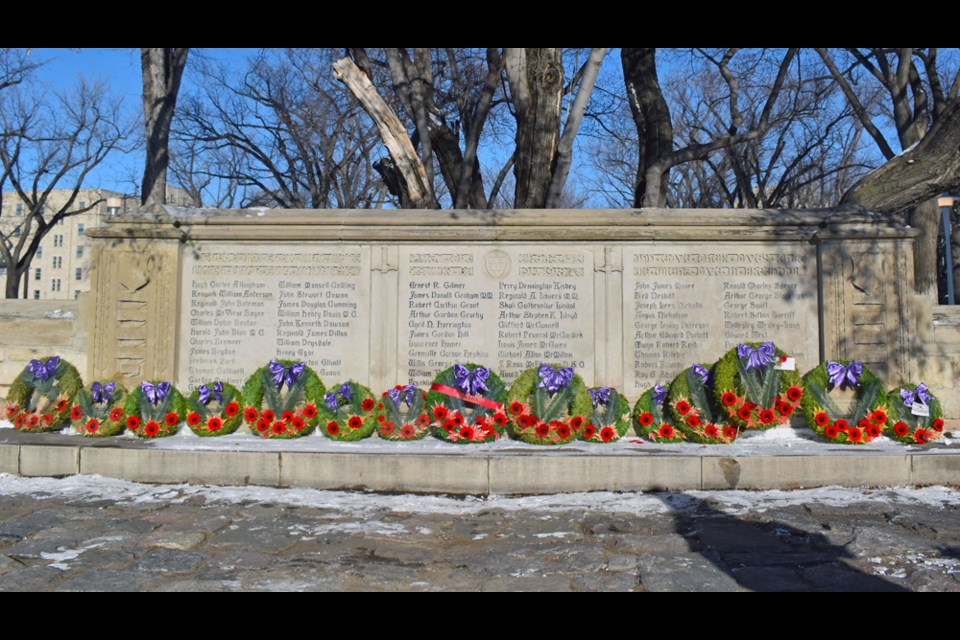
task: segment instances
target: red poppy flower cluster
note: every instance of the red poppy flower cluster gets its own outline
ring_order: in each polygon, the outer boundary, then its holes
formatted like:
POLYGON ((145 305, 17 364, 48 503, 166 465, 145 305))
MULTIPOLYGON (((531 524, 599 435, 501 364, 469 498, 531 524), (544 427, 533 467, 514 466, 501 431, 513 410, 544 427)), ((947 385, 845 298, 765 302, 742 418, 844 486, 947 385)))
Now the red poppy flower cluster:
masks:
POLYGON ((44 431, 52 427, 54 420, 54 415, 50 413, 25 412, 15 413, 12 417, 12 422, 14 427, 19 430, 26 431, 44 431))
MULTIPOLYGON (((682 418, 684 428, 694 432, 698 441, 726 443, 737 437, 737 429, 710 422, 705 422, 697 407, 691 405, 687 399, 680 397, 673 401, 673 407, 682 418)), ((645 430, 648 437, 653 441, 666 442, 679 442, 686 439, 686 435, 680 430, 665 423, 651 430, 645 430)), ((741 400, 731 392, 727 392, 722 398, 723 405, 732 406, 741 400)), ((639 421, 643 426, 643 414, 639 421)))
POLYGON ((562 419, 548 422, 543 422, 539 417, 532 413, 524 403, 514 400, 508 407, 508 411, 520 434, 534 437, 552 444, 560 444, 568 442, 580 435, 581 431, 589 427, 589 437, 584 430, 583 437, 589 439, 595 438, 607 442, 617 438, 617 431, 611 427, 593 425, 586 422, 584 416, 567 416, 562 419), (607 439, 603 440, 604 434, 607 439))
POLYGON ((134 415, 128 416, 126 420, 127 429, 134 432, 138 437, 150 438, 168 435, 175 431, 177 426, 180 422, 180 418, 178 414, 174 412, 169 412, 164 417, 162 421, 154 420, 149 420, 144 423, 138 416, 134 415))
POLYGON ((929 428, 918 426, 911 435, 910 427, 905 421, 897 421, 893 426, 893 431, 895 435, 905 441, 910 441, 920 444, 924 444, 938 438, 943 431, 944 426, 944 422, 942 418, 937 418, 932 421, 929 428))
POLYGON ((746 396, 740 396, 733 390, 726 390, 721 393, 721 405, 731 419, 735 417, 746 424, 744 428, 752 428, 757 427, 766 428, 775 424, 783 424, 787 422, 793 413, 800 405, 803 395, 803 389, 797 385, 793 385, 774 399, 772 405, 767 407, 760 407, 756 403, 747 401, 746 396))
MULTIPOLYGON (((266 408, 259 413, 255 407, 249 406, 244 409, 244 419, 262 438, 277 437, 299 437, 307 426, 309 420, 317 415, 315 404, 308 404, 301 409, 299 408, 295 411, 284 411, 278 419, 272 410, 266 408)), ((213 416, 207 420, 207 430, 213 432, 223 429, 223 419, 219 416, 213 416)), ((229 415, 228 409, 231 405, 226 406, 224 413, 229 415)), ((238 406, 232 415, 236 415, 240 411, 238 406)))
MULTIPOLYGON (((818 407, 814 412, 814 421, 813 428, 821 432, 827 439, 856 444, 868 443, 880 436, 888 417, 885 409, 881 407, 869 413, 855 425, 851 425, 843 418, 832 421, 830 417, 823 409, 818 407)), ((897 432, 899 426, 895 425, 893 431, 897 432)))

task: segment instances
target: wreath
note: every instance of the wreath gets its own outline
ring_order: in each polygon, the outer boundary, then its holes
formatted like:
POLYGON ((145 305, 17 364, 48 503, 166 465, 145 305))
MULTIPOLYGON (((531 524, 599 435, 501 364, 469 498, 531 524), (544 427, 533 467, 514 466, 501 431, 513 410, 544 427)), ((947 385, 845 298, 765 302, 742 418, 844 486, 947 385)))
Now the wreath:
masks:
POLYGON ((456 364, 438 374, 434 379, 426 399, 426 403, 432 422, 433 433, 439 438, 460 444, 490 442, 498 439, 503 433, 508 421, 503 405, 506 394, 506 388, 500 377, 488 368, 471 363, 465 365, 456 364))
POLYGON ((532 368, 523 372, 510 389, 507 400, 512 430, 515 436, 530 444, 547 445, 565 444, 579 437, 579 432, 593 412, 591 396, 581 377, 574 373, 573 367, 558 367, 541 363, 539 368, 532 368))
POLYGON ((139 437, 150 439, 170 436, 176 433, 185 414, 185 403, 182 394, 169 382, 150 381, 141 383, 140 387, 128 394, 124 404, 127 428, 139 437))
POLYGON ((888 393, 889 407, 888 432, 894 439, 911 444, 915 443, 922 444, 940 438, 944 427, 942 407, 938 399, 931 394, 924 382, 914 385, 906 385, 895 388, 888 393), (897 401, 898 396, 902 402, 897 401))
POLYGON ((809 426, 819 435, 834 442, 848 444, 861 444, 869 442, 881 434, 888 420, 888 399, 878 378, 860 362, 840 361, 823 362, 803 377, 805 391, 802 403, 803 414, 809 426), (856 389, 857 400, 852 416, 844 414, 828 395, 835 388, 845 389, 850 388, 856 389))
POLYGON ((370 390, 352 380, 348 380, 340 385, 337 390, 324 395, 324 404, 320 406, 320 421, 325 424, 324 435, 336 441, 356 441, 370 436, 377 424, 376 404, 370 390))
POLYGON ((238 389, 233 385, 217 380, 208 385, 201 385, 193 391, 187 400, 187 413, 186 420, 187 424, 195 434, 201 437, 210 437, 227 435, 235 432, 242 422, 243 417, 240 405, 242 398, 238 389))
POLYGON ((382 394, 381 400, 377 405, 376 410, 377 430, 379 437, 388 440, 401 441, 422 439, 429 433, 432 420, 426 409, 426 393, 411 383, 405 386, 398 385, 382 394))
POLYGON ((83 388, 78 392, 75 405, 71 408, 70 418, 76 431, 83 436, 92 437, 107 437, 121 434, 126 428, 126 415, 124 409, 124 403, 127 395, 126 390, 115 382, 93 382, 89 390, 83 388))
POLYGON ((578 436, 585 441, 606 443, 618 440, 624 436, 630 427, 630 406, 626 398, 612 387, 596 387, 588 389, 593 409, 588 422, 583 425, 578 436))
POLYGON ((325 389, 323 384, 312 368, 303 363, 290 360, 271 360, 268 364, 254 372, 244 384, 242 395, 245 407, 243 418, 260 437, 287 439, 304 436, 312 432, 318 423, 318 404, 322 401, 325 389))
POLYGON ((788 422, 794 411, 799 407, 804 393, 799 374, 794 370, 787 370, 782 367, 791 360, 770 341, 763 343, 752 343, 740 344, 723 356, 716 366, 714 390, 716 400, 727 414, 729 423, 741 429, 766 429, 788 422))
POLYGON ((716 376, 716 364, 711 370, 700 364, 694 364, 677 375, 671 383, 668 403, 671 409, 677 433, 672 439, 658 433, 655 439, 659 441, 675 442, 682 438, 687 438, 695 442, 710 444, 728 444, 738 437, 738 430, 733 424, 725 424, 721 421, 722 413, 713 399, 711 380, 711 376, 716 376))
POLYGON ((78 392, 82 387, 82 380, 76 368, 68 362, 56 355, 43 359, 32 359, 12 383, 7 394, 6 416, 18 430, 30 432, 43 432, 55 430, 63 426, 70 419, 71 407, 78 392))
POLYGON ((638 400, 634 407, 632 416, 635 433, 639 436, 655 442, 659 441, 674 442, 682 440, 683 434, 678 432, 673 423, 668 417, 668 413, 664 404, 668 389, 660 385, 656 385, 645 391, 638 400))

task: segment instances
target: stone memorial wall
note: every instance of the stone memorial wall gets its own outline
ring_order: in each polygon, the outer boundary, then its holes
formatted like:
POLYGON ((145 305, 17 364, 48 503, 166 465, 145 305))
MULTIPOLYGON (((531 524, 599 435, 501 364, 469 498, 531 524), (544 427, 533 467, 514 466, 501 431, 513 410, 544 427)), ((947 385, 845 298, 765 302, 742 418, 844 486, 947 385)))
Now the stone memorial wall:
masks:
POLYGON ((807 370, 824 358, 862 359, 892 383, 912 377, 911 334, 906 328, 912 313, 911 231, 886 218, 831 211, 376 211, 189 211, 154 217, 120 217, 87 234, 95 239, 90 371, 91 377, 166 378, 187 389, 218 377, 240 385, 253 370, 275 357, 306 361, 329 384, 351 377, 378 390, 410 380, 423 384, 454 362, 479 362, 496 369, 509 384, 523 369, 545 362, 573 365, 589 384, 616 386, 632 400, 655 383, 665 384, 693 362, 710 363, 740 342, 774 340, 807 370))

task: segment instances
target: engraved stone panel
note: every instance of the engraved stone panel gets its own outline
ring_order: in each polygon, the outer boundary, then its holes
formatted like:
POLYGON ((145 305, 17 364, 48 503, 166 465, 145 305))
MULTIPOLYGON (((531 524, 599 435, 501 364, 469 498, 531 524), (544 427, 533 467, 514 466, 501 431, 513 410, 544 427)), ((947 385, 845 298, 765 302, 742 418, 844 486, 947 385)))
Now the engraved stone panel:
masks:
POLYGON ((544 363, 573 364, 588 383, 594 378, 594 259, 592 250, 554 246, 516 245, 487 246, 460 245, 434 248, 404 246, 400 248, 398 334, 399 370, 416 383, 427 384, 437 372, 458 362, 478 362, 495 368, 509 385, 524 369, 544 363))
POLYGON ((217 377, 241 385, 253 371, 275 357, 302 361, 314 368, 325 383, 352 377, 364 382, 369 377, 370 305, 370 248, 364 246, 312 243, 293 246, 274 244, 269 247, 211 242, 200 244, 184 252, 178 382, 194 387, 217 377))
POLYGON ((625 394, 635 397, 654 384, 666 384, 679 372, 694 363, 710 363, 739 343, 772 340, 788 353, 803 355, 798 367, 805 370, 815 365, 818 351, 815 253, 809 245, 718 244, 695 247, 671 244, 624 247, 623 304, 625 394))

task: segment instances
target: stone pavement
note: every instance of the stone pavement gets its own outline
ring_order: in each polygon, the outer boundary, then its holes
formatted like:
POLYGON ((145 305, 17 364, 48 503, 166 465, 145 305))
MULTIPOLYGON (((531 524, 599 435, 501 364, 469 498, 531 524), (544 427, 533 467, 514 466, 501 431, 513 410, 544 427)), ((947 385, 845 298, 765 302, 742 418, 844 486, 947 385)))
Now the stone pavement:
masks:
POLYGON ((316 590, 589 591, 847 591, 960 590, 960 492, 947 488, 865 490, 832 488, 804 491, 741 492, 605 493, 489 499, 371 494, 293 489, 208 487, 188 485, 145 485, 98 477, 76 476, 60 480, 0 475, 0 591, 183 591, 316 590))

